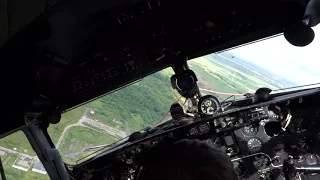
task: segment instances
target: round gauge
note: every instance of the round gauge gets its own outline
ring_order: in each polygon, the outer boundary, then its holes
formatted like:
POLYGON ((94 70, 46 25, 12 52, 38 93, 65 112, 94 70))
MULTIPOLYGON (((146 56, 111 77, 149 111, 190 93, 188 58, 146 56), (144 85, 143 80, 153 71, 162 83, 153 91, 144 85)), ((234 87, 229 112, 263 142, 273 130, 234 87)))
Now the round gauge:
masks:
POLYGON ((263 169, 267 167, 270 163, 270 159, 268 158, 269 157, 263 154, 259 154, 255 156, 254 157, 253 162, 254 166, 258 169, 263 169))
POLYGON ((256 126, 252 125, 248 126, 246 126, 242 128, 242 134, 246 136, 253 136, 257 134, 258 130, 258 128, 256 126))
POLYGON ((306 163, 309 165, 314 165, 318 164, 318 159, 316 155, 310 154, 306 156, 306 163))
POLYGON ((255 138, 251 138, 247 143, 248 148, 251 153, 255 153, 261 150, 262 146, 262 143, 259 139, 255 138))
POLYGON ((271 171, 267 171, 261 174, 260 175, 260 180, 275 180, 275 176, 274 175, 271 171))
POLYGON ((207 95, 202 97, 201 97, 198 104, 198 110, 200 114, 205 115, 212 115, 219 111, 221 107, 221 105, 218 99, 215 97, 211 95, 207 95))
POLYGON ((299 133, 306 132, 308 128, 309 124, 309 122, 303 118, 302 117, 298 117, 293 120, 293 125, 295 132, 299 133))

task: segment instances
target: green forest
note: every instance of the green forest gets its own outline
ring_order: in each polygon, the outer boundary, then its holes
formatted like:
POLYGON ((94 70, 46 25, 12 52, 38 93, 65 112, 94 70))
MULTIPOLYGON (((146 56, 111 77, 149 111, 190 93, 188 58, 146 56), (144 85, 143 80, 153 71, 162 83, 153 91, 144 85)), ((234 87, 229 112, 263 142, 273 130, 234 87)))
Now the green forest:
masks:
POLYGON ((170 78, 174 71, 170 68, 160 71, 144 78, 138 82, 98 99, 87 104, 85 107, 96 111, 94 115, 87 114, 93 118, 100 120, 109 125, 116 127, 118 125, 111 120, 114 118, 124 123, 119 128, 129 133, 135 131, 139 130, 148 126, 151 126, 165 114, 169 109, 172 103, 177 101, 179 94, 171 88, 170 78))
MULTIPOLYGON (((137 82, 127 86, 119 90, 104 96, 75 109, 69 111, 62 116, 64 122, 63 126, 76 123, 83 115, 107 125, 126 132, 128 134, 142 129, 146 127, 151 126, 157 121, 163 117, 169 109, 172 103, 176 102, 180 96, 176 91, 171 88, 170 78, 174 73, 171 67, 148 76, 137 82), (122 123, 122 124, 113 122, 113 118, 122 123), (92 110, 94 114, 88 113, 92 110)), ((121 139, 121 138, 109 135, 101 132, 96 128, 86 123, 83 124, 93 129, 91 130, 84 127, 74 127, 70 128, 65 136, 59 149, 65 162, 72 164, 75 164, 77 160, 91 153, 80 153, 70 158, 70 154, 76 154, 85 148, 100 145, 113 143, 121 139), (91 131, 95 129, 96 131, 91 131)), ((54 125, 48 129, 50 135, 55 143, 57 142, 63 129, 54 125)))

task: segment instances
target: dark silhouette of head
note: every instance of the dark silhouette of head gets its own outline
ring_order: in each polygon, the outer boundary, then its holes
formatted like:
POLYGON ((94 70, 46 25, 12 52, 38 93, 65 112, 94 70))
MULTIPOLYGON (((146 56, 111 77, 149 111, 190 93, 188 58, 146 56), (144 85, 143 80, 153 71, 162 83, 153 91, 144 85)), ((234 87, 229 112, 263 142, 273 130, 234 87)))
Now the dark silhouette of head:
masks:
POLYGON ((143 161, 141 169, 138 175, 137 180, 237 180, 238 178, 234 170, 233 169, 233 165, 228 156, 218 148, 211 147, 207 144, 198 140, 181 140, 171 145, 163 147, 158 147, 151 150, 143 161))

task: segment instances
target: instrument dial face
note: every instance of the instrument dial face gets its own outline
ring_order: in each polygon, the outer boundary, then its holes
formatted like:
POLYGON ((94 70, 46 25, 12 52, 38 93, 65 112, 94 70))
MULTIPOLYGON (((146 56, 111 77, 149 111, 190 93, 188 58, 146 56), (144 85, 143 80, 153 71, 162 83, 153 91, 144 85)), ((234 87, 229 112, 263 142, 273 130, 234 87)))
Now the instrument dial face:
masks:
POLYGON ((262 148, 262 143, 259 139, 255 138, 251 138, 247 143, 248 148, 251 153, 254 153, 259 152, 262 148))
POLYGON ((314 165, 318 164, 318 159, 316 155, 310 154, 308 155, 307 155, 306 159, 306 163, 309 165, 314 165))
POLYGON ((253 162, 254 166, 258 169, 263 169, 269 166, 270 165, 270 161, 268 157, 266 155, 262 154, 257 154, 259 155, 254 156, 253 162))
POLYGON ((208 115, 212 115, 216 113, 220 108, 221 105, 220 104, 217 98, 213 96, 209 95, 202 97, 199 102, 199 113, 201 114, 208 115))
POLYGON ((294 129, 296 133, 302 133, 307 131, 308 127, 310 122, 306 120, 302 117, 298 117, 294 119, 293 122, 293 131, 294 129))
POLYGON ((246 126, 242 128, 242 134, 246 136, 253 136, 257 134, 258 130, 258 128, 256 126, 252 125, 248 126, 246 126))
POLYGON ((276 179, 273 173, 269 171, 268 171, 266 172, 265 172, 261 174, 260 175, 260 180, 275 180, 276 179))

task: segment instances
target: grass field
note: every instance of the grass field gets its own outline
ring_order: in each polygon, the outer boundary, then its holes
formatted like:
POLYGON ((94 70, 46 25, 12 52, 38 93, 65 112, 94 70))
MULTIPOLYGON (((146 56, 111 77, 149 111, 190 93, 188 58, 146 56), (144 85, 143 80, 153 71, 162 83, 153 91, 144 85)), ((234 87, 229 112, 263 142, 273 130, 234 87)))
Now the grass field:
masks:
POLYGON ((36 155, 36 154, 30 144, 24 133, 22 131, 18 131, 4 138, 0 139, 0 146, 3 147, 13 150, 14 148, 18 149, 16 151, 33 156, 36 155))
POLYGON ((46 175, 38 173, 31 171, 31 168, 27 171, 26 172, 12 167, 12 165, 14 162, 18 157, 18 155, 12 155, 8 161, 5 165, 4 168, 4 172, 5 170, 7 180, 44 180, 48 180, 50 179, 48 175, 46 173, 46 175))
MULTIPOLYGON (((27 171, 22 171, 13 167, 12 166, 17 158, 19 157, 17 156, 19 155, 15 154, 8 153, 6 159, 2 162, 4 163, 5 161, 4 168, 4 172, 5 170, 7 180, 18 180, 22 179, 27 180, 49 180, 49 177, 46 173, 46 175, 38 173, 31 171, 32 167, 27 171)), ((30 147, 30 145, 27 140, 27 142, 25 142, 25 144, 29 144, 30 147)), ((33 152, 30 154, 34 154, 36 153, 32 150, 33 152)))
POLYGON ((80 106, 67 112, 63 114, 61 119, 59 123, 57 124, 51 124, 48 129, 48 132, 54 144, 56 144, 61 135, 62 132, 66 126, 76 123, 84 114, 85 112, 85 104, 84 106, 80 106))
POLYGON ((115 137, 105 133, 99 132, 85 127, 75 126, 77 127, 72 127, 69 129, 62 142, 59 149, 62 157, 65 162, 71 164, 75 164, 77 160, 82 158, 86 156, 91 153, 81 153, 73 158, 68 157, 65 155, 69 155, 74 153, 83 152, 84 149, 90 147, 94 146, 107 144, 111 144, 116 141, 121 140, 116 137, 115 137))
POLYGON ((89 128, 98 132, 102 132, 102 130, 98 128, 97 127, 92 125, 88 123, 82 123, 83 125, 89 128))
MULTIPOLYGON (((205 56, 193 60, 189 62, 190 69, 194 70, 198 78, 198 83, 199 87, 206 89, 222 92, 231 93, 243 93, 241 94, 249 93, 253 93, 259 88, 263 87, 267 87, 271 89, 277 89, 283 87, 280 83, 277 84, 271 83, 267 78, 256 72, 244 68, 246 67, 241 67, 240 65, 234 64, 230 61, 229 63, 219 61, 217 56, 205 56)), ((217 95, 220 100, 222 100, 228 96, 222 95, 217 95)))

